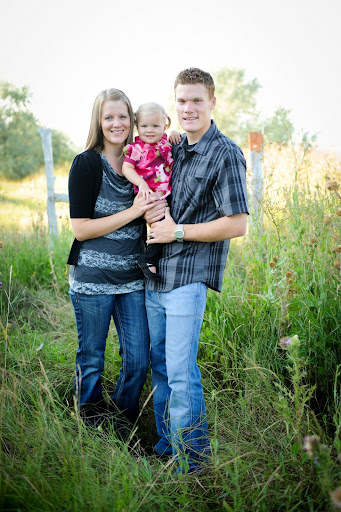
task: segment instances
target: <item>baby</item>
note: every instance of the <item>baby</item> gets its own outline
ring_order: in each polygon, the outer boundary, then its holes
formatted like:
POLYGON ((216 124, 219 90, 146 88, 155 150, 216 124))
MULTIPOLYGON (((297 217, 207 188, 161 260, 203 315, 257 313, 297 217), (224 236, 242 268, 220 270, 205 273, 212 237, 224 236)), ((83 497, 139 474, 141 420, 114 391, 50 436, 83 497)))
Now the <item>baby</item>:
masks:
MULTIPOLYGON (((146 199, 150 198, 163 199, 169 196, 171 192, 171 180, 173 161, 171 153, 172 146, 168 140, 165 131, 171 125, 171 120, 161 105, 150 102, 141 105, 135 114, 135 123, 137 127, 138 133, 134 143, 128 145, 124 148, 125 158, 122 170, 123 174, 134 186, 134 191, 142 193, 146 199)), ((146 254, 139 259, 138 263, 146 278, 159 282, 160 277, 156 270, 162 247, 162 244, 154 244, 147 247, 146 254)), ((180 137, 178 133, 174 132, 173 138, 180 137)))

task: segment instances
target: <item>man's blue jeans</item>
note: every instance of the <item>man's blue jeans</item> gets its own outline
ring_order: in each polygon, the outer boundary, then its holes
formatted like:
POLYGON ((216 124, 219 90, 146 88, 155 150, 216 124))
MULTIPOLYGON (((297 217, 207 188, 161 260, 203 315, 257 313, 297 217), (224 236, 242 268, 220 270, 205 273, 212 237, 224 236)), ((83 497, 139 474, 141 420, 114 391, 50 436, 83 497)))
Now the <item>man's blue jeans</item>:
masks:
POLYGON ((151 357, 154 409, 158 435, 161 439, 154 448, 158 454, 172 454, 182 460, 186 460, 191 468, 197 467, 207 457, 209 444, 205 405, 200 371, 196 361, 199 342, 199 336, 206 304, 207 286, 202 283, 193 283, 175 289, 169 292, 159 293, 146 290, 146 304, 151 344, 151 357))
POLYGON ((119 339, 120 347, 119 352, 122 359, 119 378, 114 392, 111 399, 127 418, 134 422, 138 418, 139 406, 139 399, 147 374, 149 363, 149 336, 145 305, 144 291, 138 291, 124 294, 110 295, 85 295, 69 290, 76 317, 79 344, 76 357, 76 369, 75 394, 80 407, 86 404, 98 404, 103 400, 101 378, 104 368, 104 356, 107 338, 111 317, 113 317, 119 339))

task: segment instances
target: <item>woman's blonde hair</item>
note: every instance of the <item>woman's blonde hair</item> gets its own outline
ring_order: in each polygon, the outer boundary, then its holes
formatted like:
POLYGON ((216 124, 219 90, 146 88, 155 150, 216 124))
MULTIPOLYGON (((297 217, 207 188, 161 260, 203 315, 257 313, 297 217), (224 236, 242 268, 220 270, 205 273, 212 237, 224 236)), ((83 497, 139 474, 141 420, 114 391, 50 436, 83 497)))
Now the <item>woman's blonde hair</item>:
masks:
POLYGON ((165 124, 165 129, 169 128, 171 124, 171 120, 164 108, 160 105, 156 103, 152 102, 148 102, 139 106, 136 112, 135 113, 135 124, 137 127, 139 116, 151 115, 150 114, 158 113, 164 118, 165 124))
POLYGON ((123 101, 127 106, 130 122, 130 129, 128 137, 124 145, 133 143, 134 115, 133 111, 129 98, 120 90, 112 88, 101 91, 94 101, 89 132, 86 144, 85 150, 92 149, 99 153, 104 149, 103 134, 101 126, 101 120, 102 106, 105 101, 123 101))

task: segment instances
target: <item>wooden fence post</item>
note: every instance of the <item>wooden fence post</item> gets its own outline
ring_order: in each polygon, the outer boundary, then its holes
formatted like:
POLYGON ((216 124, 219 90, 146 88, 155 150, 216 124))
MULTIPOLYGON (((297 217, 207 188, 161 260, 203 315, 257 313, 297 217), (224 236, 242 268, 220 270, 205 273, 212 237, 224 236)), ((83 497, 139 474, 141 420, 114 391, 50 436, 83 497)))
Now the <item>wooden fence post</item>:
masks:
POLYGON ((263 134, 260 132, 251 132, 249 135, 249 141, 250 157, 252 177, 251 178, 251 192, 250 203, 252 216, 255 223, 261 231, 263 228, 263 211, 262 207, 263 191, 263 178, 262 171, 263 149, 263 134))
POLYGON ((47 184, 47 203, 48 225, 50 241, 50 245, 53 246, 53 238, 58 236, 58 230, 56 212, 55 207, 54 186, 54 182, 55 178, 53 174, 53 164, 52 145, 51 130, 47 128, 43 129, 39 129, 39 133, 42 139, 42 145, 44 156, 45 165, 45 169, 47 184))
POLYGON ((47 128, 38 130, 38 131, 42 139, 42 146, 44 155, 46 179, 47 183, 47 203, 48 225, 50 242, 50 246, 53 247, 53 238, 58 236, 57 216, 56 215, 55 202, 68 202, 68 194, 54 194, 54 184, 55 178, 53 172, 53 164, 52 139, 51 130, 47 128))

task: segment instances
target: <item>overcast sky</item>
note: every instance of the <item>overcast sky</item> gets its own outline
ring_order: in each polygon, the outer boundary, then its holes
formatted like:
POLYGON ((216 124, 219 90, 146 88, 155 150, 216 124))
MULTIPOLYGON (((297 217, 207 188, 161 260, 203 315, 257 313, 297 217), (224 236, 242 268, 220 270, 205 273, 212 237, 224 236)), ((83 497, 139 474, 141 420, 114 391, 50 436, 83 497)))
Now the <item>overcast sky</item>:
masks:
POLYGON ((18 86, 28 85, 33 95, 31 109, 44 126, 64 131, 78 146, 84 146, 88 131, 92 104, 98 92, 110 86, 124 90, 131 100, 134 108, 144 101, 156 101, 166 106, 172 93, 174 78, 180 70, 192 66, 213 72, 224 66, 245 69, 248 79, 256 78, 262 86, 257 102, 264 115, 271 115, 279 105, 293 111, 292 119, 297 130, 319 132, 319 147, 341 149, 341 59, 340 0, 202 0, 132 0, 128 1, 106 0, 0 0, 0 80, 6 80, 18 86))

